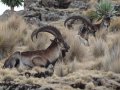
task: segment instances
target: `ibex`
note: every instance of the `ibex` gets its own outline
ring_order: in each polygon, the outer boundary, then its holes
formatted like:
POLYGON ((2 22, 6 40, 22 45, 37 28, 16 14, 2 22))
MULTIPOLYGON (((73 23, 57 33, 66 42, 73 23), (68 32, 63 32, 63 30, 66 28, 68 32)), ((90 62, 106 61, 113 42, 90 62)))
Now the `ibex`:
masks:
POLYGON ((34 31, 31 35, 31 39, 33 40, 33 38, 35 35, 37 39, 37 37, 39 32, 47 32, 55 36, 55 38, 47 49, 43 50, 30 51, 22 52, 16 52, 9 57, 5 62, 3 68, 12 68, 14 67, 24 69, 24 67, 27 68, 31 68, 35 66, 45 67, 46 69, 51 63, 54 66, 56 62, 57 61, 63 57, 65 57, 66 51, 67 53, 70 47, 69 46, 64 40, 59 30, 56 28, 52 26, 45 26, 41 28, 38 28, 40 29, 34 31))
POLYGON ((82 36, 81 37, 87 40, 88 40, 88 36, 90 33, 94 35, 92 36, 95 36, 95 32, 101 29, 102 28, 107 29, 110 24, 110 17, 108 16, 103 17, 101 20, 95 23, 91 23, 93 22, 88 18, 84 16, 81 15, 77 16, 72 16, 66 19, 64 23, 64 26, 68 26, 66 27, 71 28, 72 27, 72 23, 73 25, 76 20, 81 20, 83 22, 83 26, 82 27, 81 26, 79 31, 78 34, 82 36), (67 22, 70 21, 69 23, 67 22))

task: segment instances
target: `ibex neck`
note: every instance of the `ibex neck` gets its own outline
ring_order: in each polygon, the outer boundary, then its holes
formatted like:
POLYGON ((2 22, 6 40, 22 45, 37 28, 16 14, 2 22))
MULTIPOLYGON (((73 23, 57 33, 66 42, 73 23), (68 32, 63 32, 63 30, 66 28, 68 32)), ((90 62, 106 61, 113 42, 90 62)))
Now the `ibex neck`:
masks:
POLYGON ((51 62, 55 61, 54 60, 58 59, 61 53, 61 52, 60 48, 58 44, 54 44, 54 45, 51 44, 47 49, 47 55, 49 58, 47 59, 51 62))

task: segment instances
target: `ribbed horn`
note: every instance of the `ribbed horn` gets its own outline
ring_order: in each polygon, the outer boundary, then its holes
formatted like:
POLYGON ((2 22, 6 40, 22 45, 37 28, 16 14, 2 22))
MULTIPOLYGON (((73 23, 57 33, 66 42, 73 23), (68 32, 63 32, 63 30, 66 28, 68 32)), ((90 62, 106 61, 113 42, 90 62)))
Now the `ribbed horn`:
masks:
POLYGON ((82 23, 84 23, 91 27, 92 29, 93 27, 93 26, 91 22, 87 17, 80 15, 78 16, 72 16, 68 18, 64 21, 64 26, 66 26, 68 21, 70 20, 70 24, 73 24, 76 20, 80 20, 84 22, 82 23))
POLYGON ((55 38, 59 39, 60 40, 64 39, 63 38, 59 30, 56 28, 52 26, 45 26, 39 29, 34 31, 31 35, 31 39, 33 40, 33 38, 36 34, 36 39, 37 37, 39 32, 47 32, 55 36, 55 38))

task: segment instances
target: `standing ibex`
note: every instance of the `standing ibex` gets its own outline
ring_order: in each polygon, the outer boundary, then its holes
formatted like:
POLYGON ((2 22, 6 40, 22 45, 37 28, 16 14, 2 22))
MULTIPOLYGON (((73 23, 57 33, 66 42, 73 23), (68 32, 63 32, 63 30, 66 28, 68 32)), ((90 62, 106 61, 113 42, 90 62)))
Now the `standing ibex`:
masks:
POLYGON ((15 67, 23 69, 24 67, 31 68, 35 66, 47 67, 46 68, 51 64, 54 66, 54 65, 58 59, 62 59, 60 58, 65 57, 66 51, 67 53, 70 47, 69 46, 64 40, 61 34, 58 29, 52 26, 45 26, 39 29, 34 31, 31 36, 31 37, 33 41, 33 37, 36 36, 37 39, 37 37, 39 32, 46 32, 50 33, 55 36, 55 38, 47 49, 43 50, 30 51, 22 52, 16 52, 9 57, 5 62, 3 67, 6 68, 11 68, 15 67))
POLYGON ((102 28, 107 29, 110 24, 110 17, 108 16, 103 17, 100 21, 96 23, 92 23, 90 19, 84 16, 81 15, 77 16, 72 16, 66 19, 64 23, 64 26, 67 26, 68 28, 72 27, 72 23, 73 25, 76 20, 81 20, 83 23, 83 25, 80 29, 78 33, 80 36, 81 34, 81 38, 82 37, 87 40, 88 40, 88 34, 90 34, 90 33, 94 35, 95 37, 95 32, 101 29, 102 28), (67 22, 70 21, 69 23, 67 22))

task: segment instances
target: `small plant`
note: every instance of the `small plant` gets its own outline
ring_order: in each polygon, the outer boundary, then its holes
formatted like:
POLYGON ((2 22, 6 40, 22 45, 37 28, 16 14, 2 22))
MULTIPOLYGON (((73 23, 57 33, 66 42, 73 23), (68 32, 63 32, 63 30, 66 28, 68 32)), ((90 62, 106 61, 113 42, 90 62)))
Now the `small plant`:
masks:
POLYGON ((115 13, 114 7, 113 6, 111 2, 109 1, 111 0, 102 0, 97 4, 96 9, 96 13, 98 14, 98 18, 102 18, 104 16, 110 15, 114 15, 115 13))
POLYGON ((5 4, 11 8, 11 11, 14 11, 14 7, 17 6, 17 7, 22 5, 23 0, 1 0, 1 2, 5 4))

